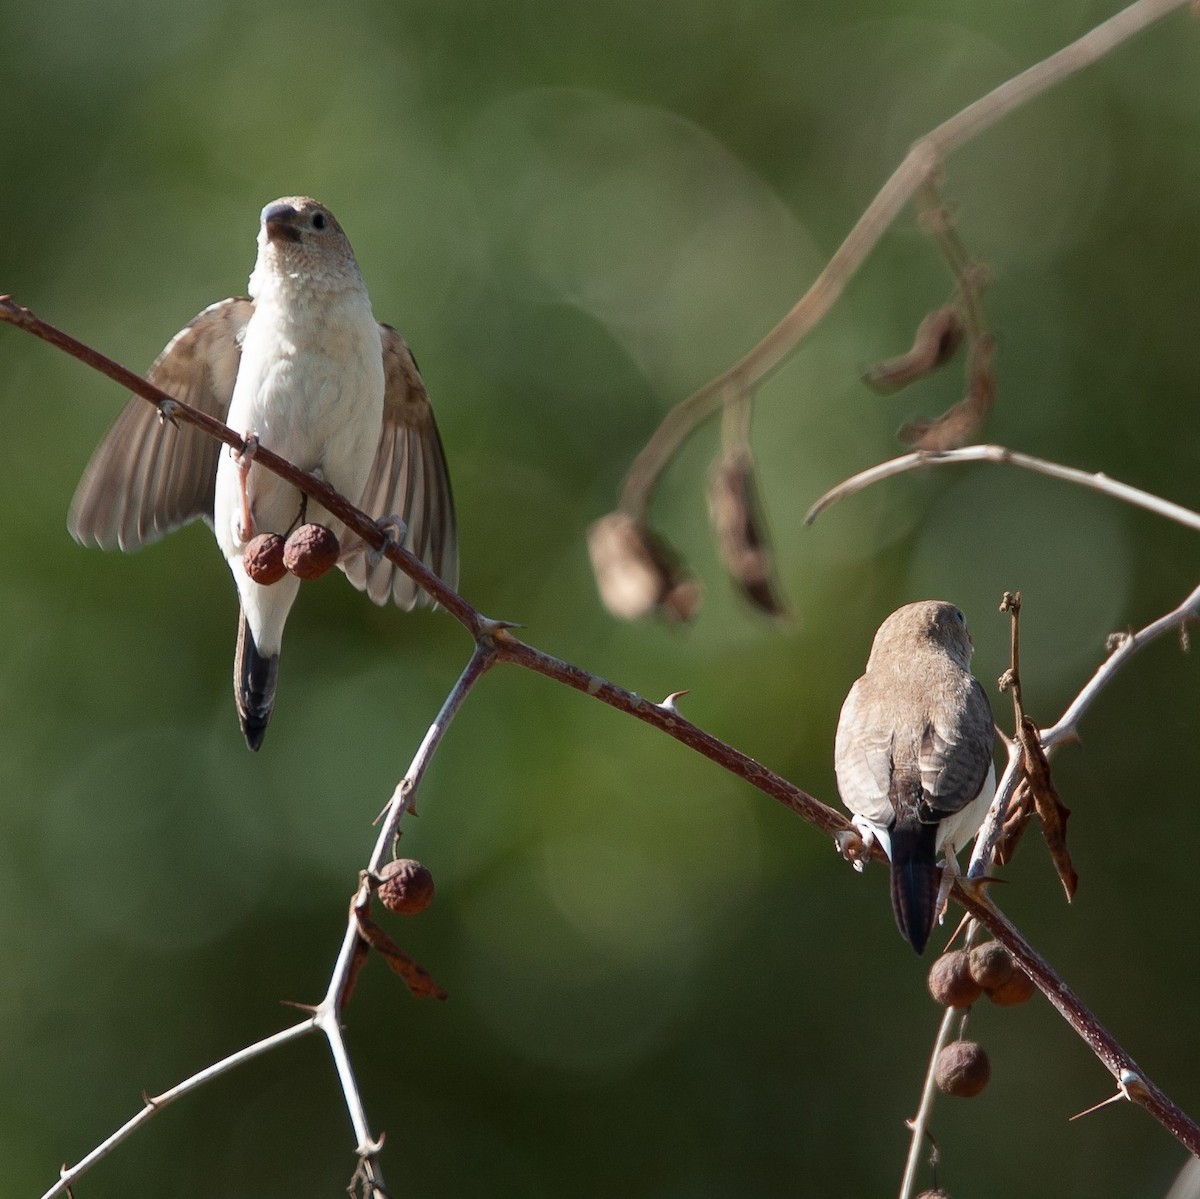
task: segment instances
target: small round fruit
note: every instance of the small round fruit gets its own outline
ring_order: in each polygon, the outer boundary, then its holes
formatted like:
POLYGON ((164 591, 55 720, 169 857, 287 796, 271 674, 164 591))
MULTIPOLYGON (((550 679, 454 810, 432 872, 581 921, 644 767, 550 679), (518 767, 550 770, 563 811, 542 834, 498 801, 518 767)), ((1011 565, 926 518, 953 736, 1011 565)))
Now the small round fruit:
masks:
POLYGON ((933 962, 928 975, 928 987, 935 1001, 944 1007, 969 1008, 981 995, 982 987, 972 976, 969 966, 969 954, 962 950, 953 950, 942 955, 933 962))
POLYGON ((991 941, 971 949, 969 957, 969 967, 971 976, 984 989, 989 991, 1007 982, 1016 968, 1007 950, 997 942, 991 941))
POLYGON ((961 1097, 974 1097, 984 1089, 990 1079, 990 1064, 987 1054, 978 1043, 964 1040, 949 1042, 939 1053, 935 1067, 935 1080, 938 1087, 943 1093, 961 1097))
POLYGON ((1022 970, 1016 967, 1008 980, 996 987, 987 990, 988 998, 998 1006, 1013 1006, 1025 1002, 1032 997, 1036 990, 1035 982, 1022 970))
POLYGON ((249 578, 260 585, 267 586, 278 582, 287 572, 284 560, 284 540, 278 533, 264 533, 256 536, 246 545, 243 556, 243 566, 249 578))
POLYGON ((429 906, 434 897, 434 883, 430 871, 418 861, 411 859, 398 859, 389 862, 379 870, 378 876, 381 881, 377 892, 381 901, 392 912, 409 915, 419 913, 429 906))
POLYGON ((283 554, 283 560, 287 570, 301 579, 314 579, 323 575, 337 563, 340 551, 338 540, 330 529, 320 524, 309 523, 300 526, 288 536, 283 554))

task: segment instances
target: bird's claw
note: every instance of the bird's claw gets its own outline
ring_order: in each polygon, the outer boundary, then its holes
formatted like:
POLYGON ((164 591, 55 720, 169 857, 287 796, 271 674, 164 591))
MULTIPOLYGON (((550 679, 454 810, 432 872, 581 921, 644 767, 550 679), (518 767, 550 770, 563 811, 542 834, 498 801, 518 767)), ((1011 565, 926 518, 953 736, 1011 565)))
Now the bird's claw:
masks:
POLYGON ((834 836, 835 846, 843 859, 851 863, 854 869, 859 873, 863 871, 865 862, 870 859, 877 840, 874 831, 868 823, 856 815, 851 822, 852 828, 841 830, 834 836))
POLYGON ((371 548, 367 550, 367 557, 369 565, 373 567, 378 564, 385 555, 390 544, 400 548, 407 534, 408 527, 405 521, 400 516, 393 514, 379 519, 375 524, 384 537, 384 544, 378 549, 371 548))

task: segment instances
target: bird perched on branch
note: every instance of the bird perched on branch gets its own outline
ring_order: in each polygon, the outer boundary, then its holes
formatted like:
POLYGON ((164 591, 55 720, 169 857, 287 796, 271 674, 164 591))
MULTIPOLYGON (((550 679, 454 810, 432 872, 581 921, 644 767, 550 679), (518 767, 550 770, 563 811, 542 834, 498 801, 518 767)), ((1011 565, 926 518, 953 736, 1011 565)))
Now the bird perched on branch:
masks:
MULTIPOLYGON (((199 517, 211 524, 238 588, 241 611, 233 681, 239 721, 249 747, 258 750, 272 714, 283 626, 300 586, 291 573, 267 587, 249 578, 242 558, 256 533, 286 533, 305 520, 323 523, 339 535, 343 528, 319 505, 263 467, 253 466, 253 449, 260 444, 319 477, 374 518, 396 517, 405 527, 403 544, 452 587, 457 585, 458 556, 455 518, 447 466, 427 393, 407 344, 396 331, 377 322, 350 243, 330 210, 311 198, 289 196, 262 209, 257 259, 249 284, 250 298, 229 298, 205 309, 170 341, 149 372, 150 383, 245 433, 251 450, 239 457, 194 427, 162 419, 153 405, 134 395, 92 457, 71 504, 67 527, 78 542, 132 551, 199 517)), ((380 605, 391 599, 405 610, 431 600, 407 575, 359 546, 338 562, 352 583, 380 605)))
POLYGON ((867 843, 878 839, 891 861, 891 901, 899 930, 919 954, 923 951, 945 897, 940 888, 944 872, 935 864, 938 851, 946 850, 945 890, 958 869, 955 854, 978 830, 994 793, 994 728, 988 696, 969 670, 973 646, 962 612, 949 602, 924 601, 903 606, 886 618, 875 635, 865 672, 852 686, 840 713, 835 745, 835 769, 839 793, 867 843))

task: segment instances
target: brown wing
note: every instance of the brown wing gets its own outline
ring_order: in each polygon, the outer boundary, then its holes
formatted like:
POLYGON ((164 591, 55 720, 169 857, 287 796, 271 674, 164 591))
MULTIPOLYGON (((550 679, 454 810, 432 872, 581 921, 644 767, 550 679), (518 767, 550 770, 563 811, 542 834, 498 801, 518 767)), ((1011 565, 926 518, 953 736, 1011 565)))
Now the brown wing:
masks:
MULTIPOLYGON (((384 417, 376 455, 359 507, 376 519, 396 514, 408 525, 404 545, 452 588, 458 587, 458 549, 455 514, 447 465, 428 396, 414 360, 403 338, 391 327, 381 324, 385 381, 384 417)), ((412 579, 383 558, 372 565, 364 554, 355 554, 341 565, 350 581, 379 605, 391 599, 404 610, 432 600, 412 579)))
POLYGON ((894 769, 893 752, 894 728, 874 700, 874 681, 865 675, 852 686, 842 707, 835 739, 835 772, 839 792, 848 810, 882 827, 889 827, 895 817, 890 798, 894 769))
POLYGON ((981 684, 966 672, 958 671, 953 701, 936 707, 921 740, 918 765, 927 802, 936 816, 943 817, 963 809, 978 796, 993 766, 995 734, 990 704, 981 684))
MULTIPOLYGON (((219 443, 190 426, 162 421, 153 405, 133 395, 93 455, 74 495, 68 518, 68 530, 79 543, 132 551, 197 518, 211 519, 219 443)), ((207 307, 169 342, 149 371, 147 379, 167 393, 225 421, 240 361, 242 335, 254 307, 248 298, 232 298, 207 307)))

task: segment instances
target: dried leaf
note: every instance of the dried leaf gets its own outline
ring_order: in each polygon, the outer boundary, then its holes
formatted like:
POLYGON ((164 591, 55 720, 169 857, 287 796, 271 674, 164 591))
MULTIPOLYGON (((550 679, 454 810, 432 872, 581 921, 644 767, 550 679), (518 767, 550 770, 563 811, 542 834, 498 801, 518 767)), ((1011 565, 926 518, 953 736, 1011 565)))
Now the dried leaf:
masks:
POLYGON ((361 936, 356 940, 339 999, 339 1009, 346 1007, 350 1001, 354 992, 358 977, 369 956, 369 945, 361 936))
POLYGON ((728 451, 713 464, 708 495, 710 517, 721 559, 734 584, 750 603, 769 615, 782 616, 787 609, 776 588, 772 552, 757 487, 751 455, 744 448, 728 451))
POLYGON ((917 328, 912 348, 906 353, 873 365, 864 376, 864 381, 875 391, 884 394, 892 393, 931 373, 949 361, 959 346, 964 332, 962 321, 956 309, 950 305, 936 309, 927 315, 917 328))
POLYGON ((1041 747, 1039 729, 1028 716, 1023 716, 1019 730, 1024 759, 1024 765, 1031 795, 1043 828, 1043 834, 1068 901, 1072 899, 1077 888, 1078 876, 1073 867, 1067 845, 1066 826, 1071 812, 1062 802, 1053 784, 1048 761, 1041 747))
POLYGON ((595 521, 588 530, 588 546, 593 570, 602 601, 615 617, 632 621, 656 612, 678 622, 687 622, 698 612, 702 597, 702 588, 669 545, 642 522, 623 512, 615 511, 595 521))
POLYGON ((1032 800, 1027 780, 1022 780, 1018 785, 1011 800, 1000 835, 997 840, 994 852, 995 860, 999 866, 1010 862, 1033 813, 1032 800))
POLYGON ((447 993, 438 986, 430 974, 418 963, 401 950, 388 934, 370 919, 363 910, 358 909, 358 927, 361 937, 375 950, 381 954, 391 969, 401 977, 412 994, 418 997, 430 996, 442 1000, 447 999, 447 993))

